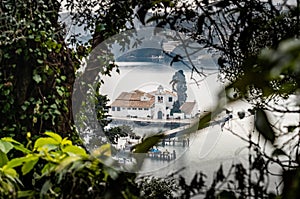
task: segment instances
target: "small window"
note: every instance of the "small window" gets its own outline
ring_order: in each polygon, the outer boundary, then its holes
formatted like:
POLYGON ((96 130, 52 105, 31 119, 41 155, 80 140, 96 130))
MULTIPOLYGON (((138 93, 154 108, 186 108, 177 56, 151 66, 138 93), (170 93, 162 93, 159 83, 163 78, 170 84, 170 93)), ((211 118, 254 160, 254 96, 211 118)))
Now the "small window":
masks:
POLYGON ((158 102, 161 103, 163 102, 163 97, 162 96, 158 96, 158 102))
POLYGON ((173 100, 173 98, 171 97, 169 97, 169 102, 172 102, 173 100))
POLYGON ((144 110, 149 110, 149 108, 144 108, 144 110))
POLYGON ((133 110, 137 110, 137 108, 132 108, 133 110))
POLYGON ((117 111, 120 111, 122 109, 119 107, 117 107, 117 111))
POLYGON ((126 108, 129 110, 131 110, 131 108, 126 108))
POLYGON ((112 111, 115 111, 115 107, 112 107, 112 111))
POLYGON ((138 110, 144 110, 142 108, 138 108, 138 110))

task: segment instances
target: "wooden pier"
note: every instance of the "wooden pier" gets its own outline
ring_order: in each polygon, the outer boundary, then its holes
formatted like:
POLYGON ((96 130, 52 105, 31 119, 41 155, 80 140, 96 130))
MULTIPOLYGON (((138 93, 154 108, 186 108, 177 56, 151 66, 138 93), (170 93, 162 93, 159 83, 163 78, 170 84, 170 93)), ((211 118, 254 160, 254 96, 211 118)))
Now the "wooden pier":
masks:
POLYGON ((154 160, 170 161, 176 159, 176 153, 174 149, 173 152, 164 151, 164 152, 159 151, 155 152, 148 152, 148 157, 154 160))
MULTIPOLYGON (((189 134, 197 129, 195 124, 196 122, 191 123, 191 119, 189 123, 188 123, 181 121, 181 123, 187 124, 164 132, 163 133, 166 137, 160 141, 157 145, 158 146, 162 146, 163 148, 166 146, 171 146, 172 150, 175 146, 174 150, 170 152, 165 149, 164 150, 153 149, 146 154, 148 159, 149 157, 151 160, 164 161, 171 161, 176 159, 176 147, 189 147, 190 143, 189 134)), ((122 150, 126 149, 125 148, 126 143, 121 144, 125 147, 123 149, 121 146, 121 150, 122 150)))
POLYGON ((185 138, 179 138, 181 139, 176 138, 172 138, 164 139, 160 142, 159 141, 158 145, 163 147, 168 146, 176 146, 185 147, 189 147, 190 143, 190 141, 189 137, 185 138))

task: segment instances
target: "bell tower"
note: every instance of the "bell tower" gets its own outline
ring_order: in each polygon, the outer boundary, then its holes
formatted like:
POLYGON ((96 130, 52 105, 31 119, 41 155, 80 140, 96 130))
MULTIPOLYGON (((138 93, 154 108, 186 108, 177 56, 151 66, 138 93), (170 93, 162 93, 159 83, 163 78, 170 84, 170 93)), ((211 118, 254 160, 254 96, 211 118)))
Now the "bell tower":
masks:
POLYGON ((162 85, 159 85, 156 92, 155 93, 155 100, 154 115, 154 119, 166 119, 166 101, 166 97, 164 89, 162 85))

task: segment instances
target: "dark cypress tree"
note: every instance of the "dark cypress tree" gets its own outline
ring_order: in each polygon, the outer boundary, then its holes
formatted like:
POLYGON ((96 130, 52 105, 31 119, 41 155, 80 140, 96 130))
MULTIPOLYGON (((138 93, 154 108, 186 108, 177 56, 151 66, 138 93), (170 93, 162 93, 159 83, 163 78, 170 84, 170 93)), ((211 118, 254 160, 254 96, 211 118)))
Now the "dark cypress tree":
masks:
POLYGON ((183 70, 178 70, 173 76, 171 81, 170 84, 172 84, 172 89, 177 93, 177 97, 178 97, 177 101, 175 101, 173 105, 173 109, 171 111, 171 116, 173 113, 177 113, 181 112, 180 109, 181 106, 186 102, 187 96, 186 92, 187 90, 186 81, 185 76, 183 70))

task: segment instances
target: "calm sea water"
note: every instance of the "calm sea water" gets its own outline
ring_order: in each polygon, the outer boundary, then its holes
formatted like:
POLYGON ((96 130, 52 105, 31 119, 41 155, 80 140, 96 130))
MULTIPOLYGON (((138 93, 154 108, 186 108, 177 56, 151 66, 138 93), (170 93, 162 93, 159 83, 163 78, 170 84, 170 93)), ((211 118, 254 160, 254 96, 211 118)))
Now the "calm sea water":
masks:
MULTIPOLYGON (((246 103, 240 102, 231 108, 233 112, 233 118, 225 124, 224 130, 222 132, 220 125, 215 125, 196 132, 190 135, 190 143, 189 147, 175 146, 158 146, 161 151, 167 150, 170 151, 176 150, 177 155, 177 159, 169 162, 156 160, 146 159, 140 171, 140 175, 153 175, 163 177, 184 168, 180 173, 189 181, 194 176, 195 172, 200 171, 204 172, 207 176, 207 186, 211 183, 214 174, 222 164, 225 174, 233 163, 242 163, 246 166, 249 152, 247 148, 249 144, 230 132, 235 132, 239 136, 247 139, 249 133, 253 133, 253 117, 249 116, 241 120, 237 117, 237 112, 241 110, 247 110, 250 106, 246 103)), ((105 83, 101 91, 103 94, 107 94, 112 102, 122 91, 131 91, 137 89, 148 91, 152 91, 156 89, 158 85, 162 85, 166 88, 171 89, 170 82, 174 73, 178 70, 169 66, 150 63, 122 63, 120 69, 120 74, 113 72, 112 76, 103 78, 105 83)), ((208 77, 197 76, 193 76, 189 70, 183 70, 186 77, 188 92, 188 101, 192 101, 196 100, 201 113, 211 110, 218 102, 218 93, 223 89, 223 85, 219 81, 217 71, 205 71, 208 77)), ((161 127, 150 126, 146 127, 142 127, 139 129, 148 128, 144 131, 159 131, 161 127)), ((226 117, 225 111, 216 120, 226 117)), ((253 139, 258 139, 257 135, 253 134, 253 139)), ((272 151, 271 147, 267 145, 268 151, 272 151)))
MULTIPOLYGON (((141 171, 142 174, 151 173, 160 176, 173 172, 184 167, 183 174, 190 180, 195 172, 200 170, 212 172, 218 168, 222 162, 231 162, 240 156, 243 156, 243 152, 236 154, 247 144, 225 132, 221 132, 221 127, 218 125, 198 132, 190 136, 191 143, 189 147, 171 146, 160 147, 162 151, 166 149, 170 151, 176 150, 177 154, 177 160, 169 162, 146 159, 143 167, 141 171)), ((138 89, 146 91, 152 91, 156 89, 158 85, 162 85, 166 88, 172 90, 170 83, 172 77, 179 68, 173 68, 167 65, 163 65, 152 63, 138 63, 120 63, 120 74, 113 72, 112 76, 103 78, 105 83, 102 88, 101 92, 108 95, 112 102, 122 91, 130 91, 138 89)), ((201 113, 211 110, 213 106, 217 104, 218 100, 217 94, 224 87, 218 80, 216 71, 207 71, 208 76, 204 78, 198 75, 192 75, 190 71, 183 68, 186 78, 188 91, 187 92, 188 97, 187 101, 192 101, 196 100, 201 113)), ((135 131, 144 133, 151 132, 158 132, 165 129, 160 126, 152 126, 140 127, 135 126, 135 131)))

